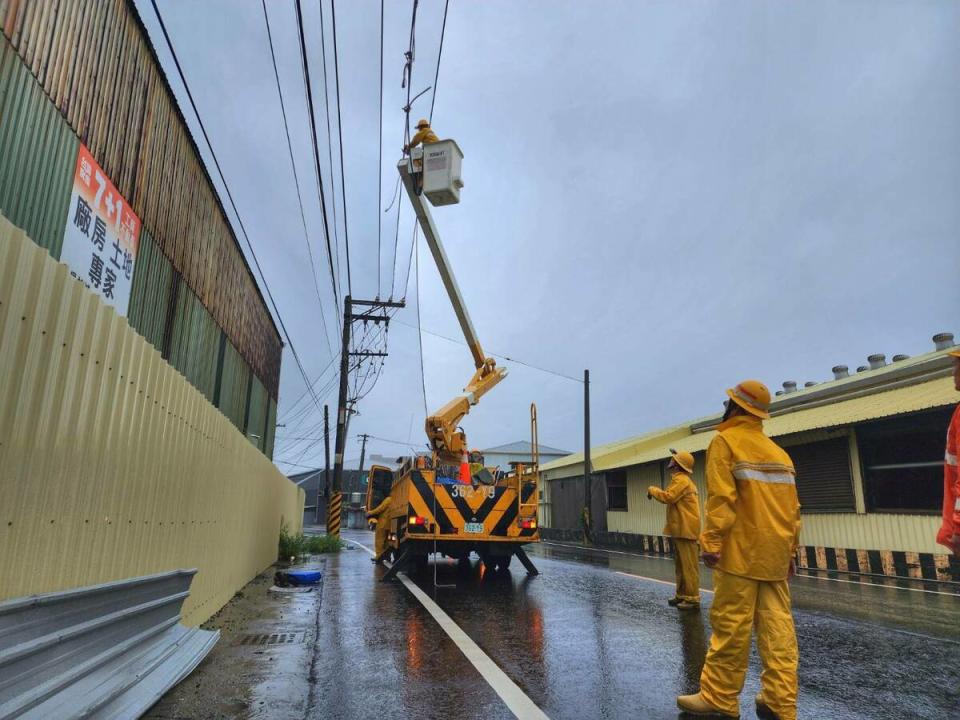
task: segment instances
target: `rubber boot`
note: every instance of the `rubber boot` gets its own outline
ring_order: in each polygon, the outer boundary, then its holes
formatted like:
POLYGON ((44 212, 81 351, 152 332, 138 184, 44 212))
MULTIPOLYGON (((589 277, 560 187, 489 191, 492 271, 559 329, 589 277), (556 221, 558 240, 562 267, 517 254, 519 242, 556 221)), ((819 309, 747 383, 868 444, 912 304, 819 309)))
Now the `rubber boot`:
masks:
POLYGON ((729 714, 715 707, 707 702, 700 693, 693 695, 679 696, 677 699, 677 705, 679 709, 690 715, 698 716, 728 718, 735 718, 739 719, 739 714, 729 714))
POLYGON ((758 693, 755 698, 756 710, 757 717, 761 720, 780 720, 779 716, 773 711, 770 708, 763 700, 762 693, 758 693))
POLYGON ((684 611, 699 610, 701 605, 697 602, 693 602, 685 600, 681 600, 676 606, 678 610, 684 611))
POLYGON ((667 604, 672 607, 676 607, 680 602, 682 602, 680 598, 676 597, 675 597, 668 599, 667 604))

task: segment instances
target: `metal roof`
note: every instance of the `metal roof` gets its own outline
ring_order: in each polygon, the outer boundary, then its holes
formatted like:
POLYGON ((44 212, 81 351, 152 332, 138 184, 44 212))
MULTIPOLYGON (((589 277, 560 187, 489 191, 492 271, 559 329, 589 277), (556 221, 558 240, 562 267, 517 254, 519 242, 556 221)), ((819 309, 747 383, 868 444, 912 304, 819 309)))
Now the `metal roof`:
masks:
MULTIPOLYGON (((532 447, 530 441, 522 440, 493 447, 483 449, 481 453, 531 455, 532 447)), ((557 455, 562 456, 569 455, 570 451, 563 450, 540 444, 539 449, 540 455, 557 455)))
MULTIPOLYGON (((960 399, 950 376, 951 361, 944 351, 937 351, 837 380, 823 383, 778 397, 771 404, 771 418, 764 423, 764 430, 771 438, 806 431, 851 425, 855 423, 956 404, 960 399)), ((651 462, 669 457, 671 448, 693 452, 704 451, 714 436, 713 428, 721 419, 720 413, 679 425, 591 449, 593 469, 599 471, 651 462)), ((548 472, 583 464, 583 453, 577 453, 544 465, 541 469, 548 472)))

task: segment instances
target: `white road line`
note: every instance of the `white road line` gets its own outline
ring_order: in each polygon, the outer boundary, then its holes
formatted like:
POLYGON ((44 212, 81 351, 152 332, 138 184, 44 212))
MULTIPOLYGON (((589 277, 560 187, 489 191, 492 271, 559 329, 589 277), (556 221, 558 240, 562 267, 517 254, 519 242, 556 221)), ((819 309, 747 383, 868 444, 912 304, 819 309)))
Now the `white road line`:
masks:
MULTIPOLYGON (((405 586, 424 607, 503 701, 518 720, 549 720, 548 716, 525 694, 439 606, 402 572, 396 575, 405 586)), ((373 556, 374 552, 366 546, 356 541, 347 539, 373 556)))
MULTIPOLYGON (((675 586, 675 582, 667 581, 640 575, 619 571, 613 571, 617 574, 666 585, 673 587, 675 586)), ((713 594, 714 591, 704 588, 699 588, 700 591, 704 593, 713 594)))
MULTIPOLYGON (((801 567, 795 578, 857 585, 865 587, 873 587, 886 589, 916 592, 960 598, 959 593, 937 591, 915 588, 892 586, 870 581, 854 581, 836 578, 830 578, 807 574, 806 569, 801 567)), ((641 558, 672 561, 672 557, 668 556, 650 555, 597 548, 588 548, 578 545, 541 541, 540 544, 567 548, 571 549, 622 555, 641 558)), ((907 579, 890 577, 889 580, 903 580, 909 582, 924 582, 920 579, 907 579)), ((636 577, 653 580, 644 576, 635 575, 636 577)), ((627 576, 631 573, 619 573, 627 576)), ((819 572, 830 572, 824 569, 819 572)))

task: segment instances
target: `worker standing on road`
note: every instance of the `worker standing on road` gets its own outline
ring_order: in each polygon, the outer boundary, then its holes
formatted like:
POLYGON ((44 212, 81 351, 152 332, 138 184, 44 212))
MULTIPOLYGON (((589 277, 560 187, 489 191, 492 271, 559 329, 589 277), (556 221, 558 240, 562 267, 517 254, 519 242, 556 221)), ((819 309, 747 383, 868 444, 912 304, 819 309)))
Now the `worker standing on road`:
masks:
POLYGON ((690 477, 694 467, 694 456, 687 452, 674 452, 668 466, 671 476, 671 483, 665 490, 654 486, 648 487, 648 497, 667 505, 667 519, 663 534, 672 538, 676 575, 676 595, 667 603, 681 610, 694 610, 700 607, 698 547, 697 542, 700 532, 700 509, 697 489, 690 477))
MULTIPOLYGON (((960 472, 958 472, 958 448, 960 448, 960 404, 953 413, 947 435, 944 468, 944 497, 942 513, 942 524, 936 538, 937 543, 949 548, 956 556, 960 558, 960 472)), ((955 390, 960 391, 960 351, 950 351, 949 355, 953 357, 955 390)))
POLYGON ((418 145, 438 142, 439 138, 430 127, 430 122, 426 119, 420 119, 416 126, 418 131, 411 139, 409 144, 404 146, 403 152, 406 153, 418 145))
POLYGON ((382 564, 387 548, 387 541, 389 534, 389 522, 388 513, 391 502, 391 496, 387 495, 377 506, 368 512, 366 516, 368 520, 375 519, 377 522, 375 532, 375 556, 372 561, 378 564, 382 564))
POLYGON ((700 693, 676 698, 678 707, 691 714, 739 717, 739 697, 747 670, 752 632, 756 628, 758 649, 762 665, 761 691, 756 700, 758 718, 789 720, 797 719, 797 675, 798 653, 788 580, 793 575, 795 551, 799 544, 800 510, 795 483, 795 470, 789 455, 762 432, 762 420, 769 417, 770 392, 762 383, 750 379, 728 390, 727 410, 707 451, 705 527, 700 539, 703 562, 713 569, 715 594, 711 612, 712 637, 700 680, 700 693))

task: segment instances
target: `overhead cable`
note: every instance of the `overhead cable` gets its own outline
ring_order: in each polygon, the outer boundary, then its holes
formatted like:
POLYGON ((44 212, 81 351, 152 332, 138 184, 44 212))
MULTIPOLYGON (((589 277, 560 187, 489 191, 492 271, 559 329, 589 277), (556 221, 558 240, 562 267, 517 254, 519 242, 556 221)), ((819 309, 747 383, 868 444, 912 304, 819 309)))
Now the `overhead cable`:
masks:
POLYGON ((348 289, 349 294, 352 295, 349 236, 348 231, 348 214, 346 201, 342 130, 339 72, 339 67, 335 7, 335 0, 331 0, 332 27, 333 35, 336 90, 337 117, 340 160, 341 186, 345 246, 346 254, 348 289))
MULTIPOLYGON (((151 0, 152 6, 157 17, 161 30, 183 86, 222 183, 255 266, 260 276, 266 293, 277 319, 279 325, 287 341, 304 382, 310 387, 310 383, 305 370, 291 338, 284 324, 275 301, 246 230, 205 127, 193 97, 159 9, 156 0, 151 0)), ((313 401, 319 406, 316 396, 313 401)))
MULTIPOLYGON (((307 249, 313 283, 320 306, 320 316, 323 329, 323 336, 329 352, 333 354, 332 345, 329 338, 329 333, 324 313, 324 304, 320 295, 316 269, 307 227, 300 186, 293 153, 288 121, 278 71, 275 52, 269 18, 267 11, 266 0, 262 0, 262 4, 271 56, 275 77, 292 170, 297 192, 297 196, 304 235, 304 239, 307 249)), ((336 303, 336 291, 334 287, 334 297, 336 303)))

